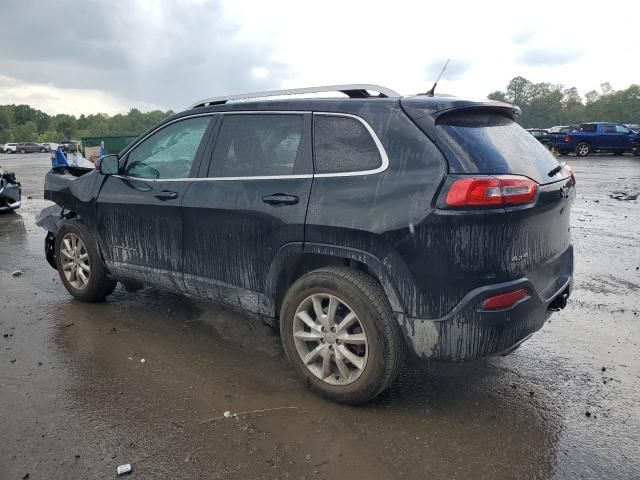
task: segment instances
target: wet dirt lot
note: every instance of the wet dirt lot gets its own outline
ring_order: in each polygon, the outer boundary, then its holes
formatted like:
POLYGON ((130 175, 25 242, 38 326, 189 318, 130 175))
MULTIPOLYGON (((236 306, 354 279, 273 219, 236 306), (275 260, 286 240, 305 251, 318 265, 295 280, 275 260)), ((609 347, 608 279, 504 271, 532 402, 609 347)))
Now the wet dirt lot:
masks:
POLYGON ((284 356, 277 336, 271 329, 243 315, 202 302, 148 288, 131 294, 119 287, 105 303, 85 304, 72 300, 43 256, 44 232, 34 225, 34 216, 49 203, 42 198, 43 178, 49 164, 48 155, 0 155, 0 165, 15 172, 23 185, 23 206, 16 214, 0 215, 0 479, 113 478, 119 464, 132 463, 134 479, 364 478, 369 479, 482 478, 640 478, 640 203, 609 198, 613 191, 640 192, 640 158, 603 156, 569 160, 577 174, 578 192, 573 212, 572 229, 577 258, 575 288, 569 305, 513 354, 464 365, 409 365, 392 388, 371 404, 357 408, 335 405, 310 393, 295 377, 284 356), (286 407, 290 408, 201 423, 225 413, 286 407))

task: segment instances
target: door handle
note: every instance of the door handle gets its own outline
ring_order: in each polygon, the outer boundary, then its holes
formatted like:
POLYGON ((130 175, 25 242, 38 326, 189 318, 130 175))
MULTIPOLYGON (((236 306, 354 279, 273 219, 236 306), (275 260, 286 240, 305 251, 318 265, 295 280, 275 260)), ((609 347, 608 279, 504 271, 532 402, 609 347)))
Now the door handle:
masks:
POLYGON ((164 190, 154 195, 154 197, 162 201, 170 200, 174 200, 178 198, 178 193, 176 192, 164 190))
POLYGON ((270 195, 262 197, 263 202, 274 206, 291 205, 297 204, 299 200, 299 197, 291 195, 282 194, 278 194, 270 195))

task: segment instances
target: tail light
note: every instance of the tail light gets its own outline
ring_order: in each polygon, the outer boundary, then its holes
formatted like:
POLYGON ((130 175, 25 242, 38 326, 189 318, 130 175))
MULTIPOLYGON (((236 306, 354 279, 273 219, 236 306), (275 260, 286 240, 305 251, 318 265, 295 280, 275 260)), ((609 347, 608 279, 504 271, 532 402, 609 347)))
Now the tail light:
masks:
POLYGON ((483 301, 480 308, 484 310, 495 310, 509 308, 511 307, 521 300, 528 297, 528 292, 524 288, 520 288, 511 292, 504 293, 487 297, 483 301))
POLYGON ((564 142, 568 142, 567 143, 571 141, 571 139, 570 135, 566 135, 564 138, 564 142))
POLYGON ((569 172, 575 186, 576 181, 573 169, 570 165, 566 164, 565 163, 565 167, 567 170, 569 172))
POLYGON ((456 179, 450 186, 446 196, 445 202, 447 206, 454 207, 479 206, 497 206, 518 205, 530 203, 535 199, 538 187, 536 183, 527 177, 507 175, 503 176, 465 177, 456 179))

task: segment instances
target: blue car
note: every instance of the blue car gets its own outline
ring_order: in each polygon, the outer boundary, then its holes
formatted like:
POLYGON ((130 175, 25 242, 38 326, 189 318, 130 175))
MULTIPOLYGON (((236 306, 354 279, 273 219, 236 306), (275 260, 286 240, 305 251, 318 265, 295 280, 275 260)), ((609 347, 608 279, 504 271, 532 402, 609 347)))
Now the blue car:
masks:
POLYGON ((604 122, 592 122, 590 123, 583 123, 573 130, 564 134, 558 134, 552 135, 549 141, 549 148, 554 148, 562 154, 567 154, 574 151, 577 156, 585 156, 597 152, 608 152, 620 155, 628 151, 633 151, 633 143, 636 138, 637 134, 626 126, 618 123, 604 122))

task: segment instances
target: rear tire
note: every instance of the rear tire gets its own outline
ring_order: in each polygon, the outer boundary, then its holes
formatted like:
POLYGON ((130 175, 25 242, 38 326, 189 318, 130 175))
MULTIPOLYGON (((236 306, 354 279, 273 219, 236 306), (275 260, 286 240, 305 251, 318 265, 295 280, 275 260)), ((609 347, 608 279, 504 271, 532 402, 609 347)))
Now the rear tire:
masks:
POLYGON ((343 267, 327 267, 306 274, 300 278, 289 288, 282 305, 280 319, 280 333, 286 355, 298 373, 312 389, 327 398, 340 403, 359 404, 369 401, 386 389, 396 378, 404 362, 405 346, 400 328, 392 313, 384 292, 377 281, 363 272, 343 267))
POLYGON ((68 292, 76 299, 87 302, 94 302, 103 300, 114 291, 117 282, 107 277, 107 271, 99 252, 94 238, 88 231, 84 224, 76 220, 69 220, 63 224, 56 236, 55 252, 56 266, 62 281, 68 292))
POLYGON ((576 148, 575 152, 577 156, 583 157, 588 156, 591 152, 591 148, 589 144, 585 142, 580 142, 576 147, 576 148))

